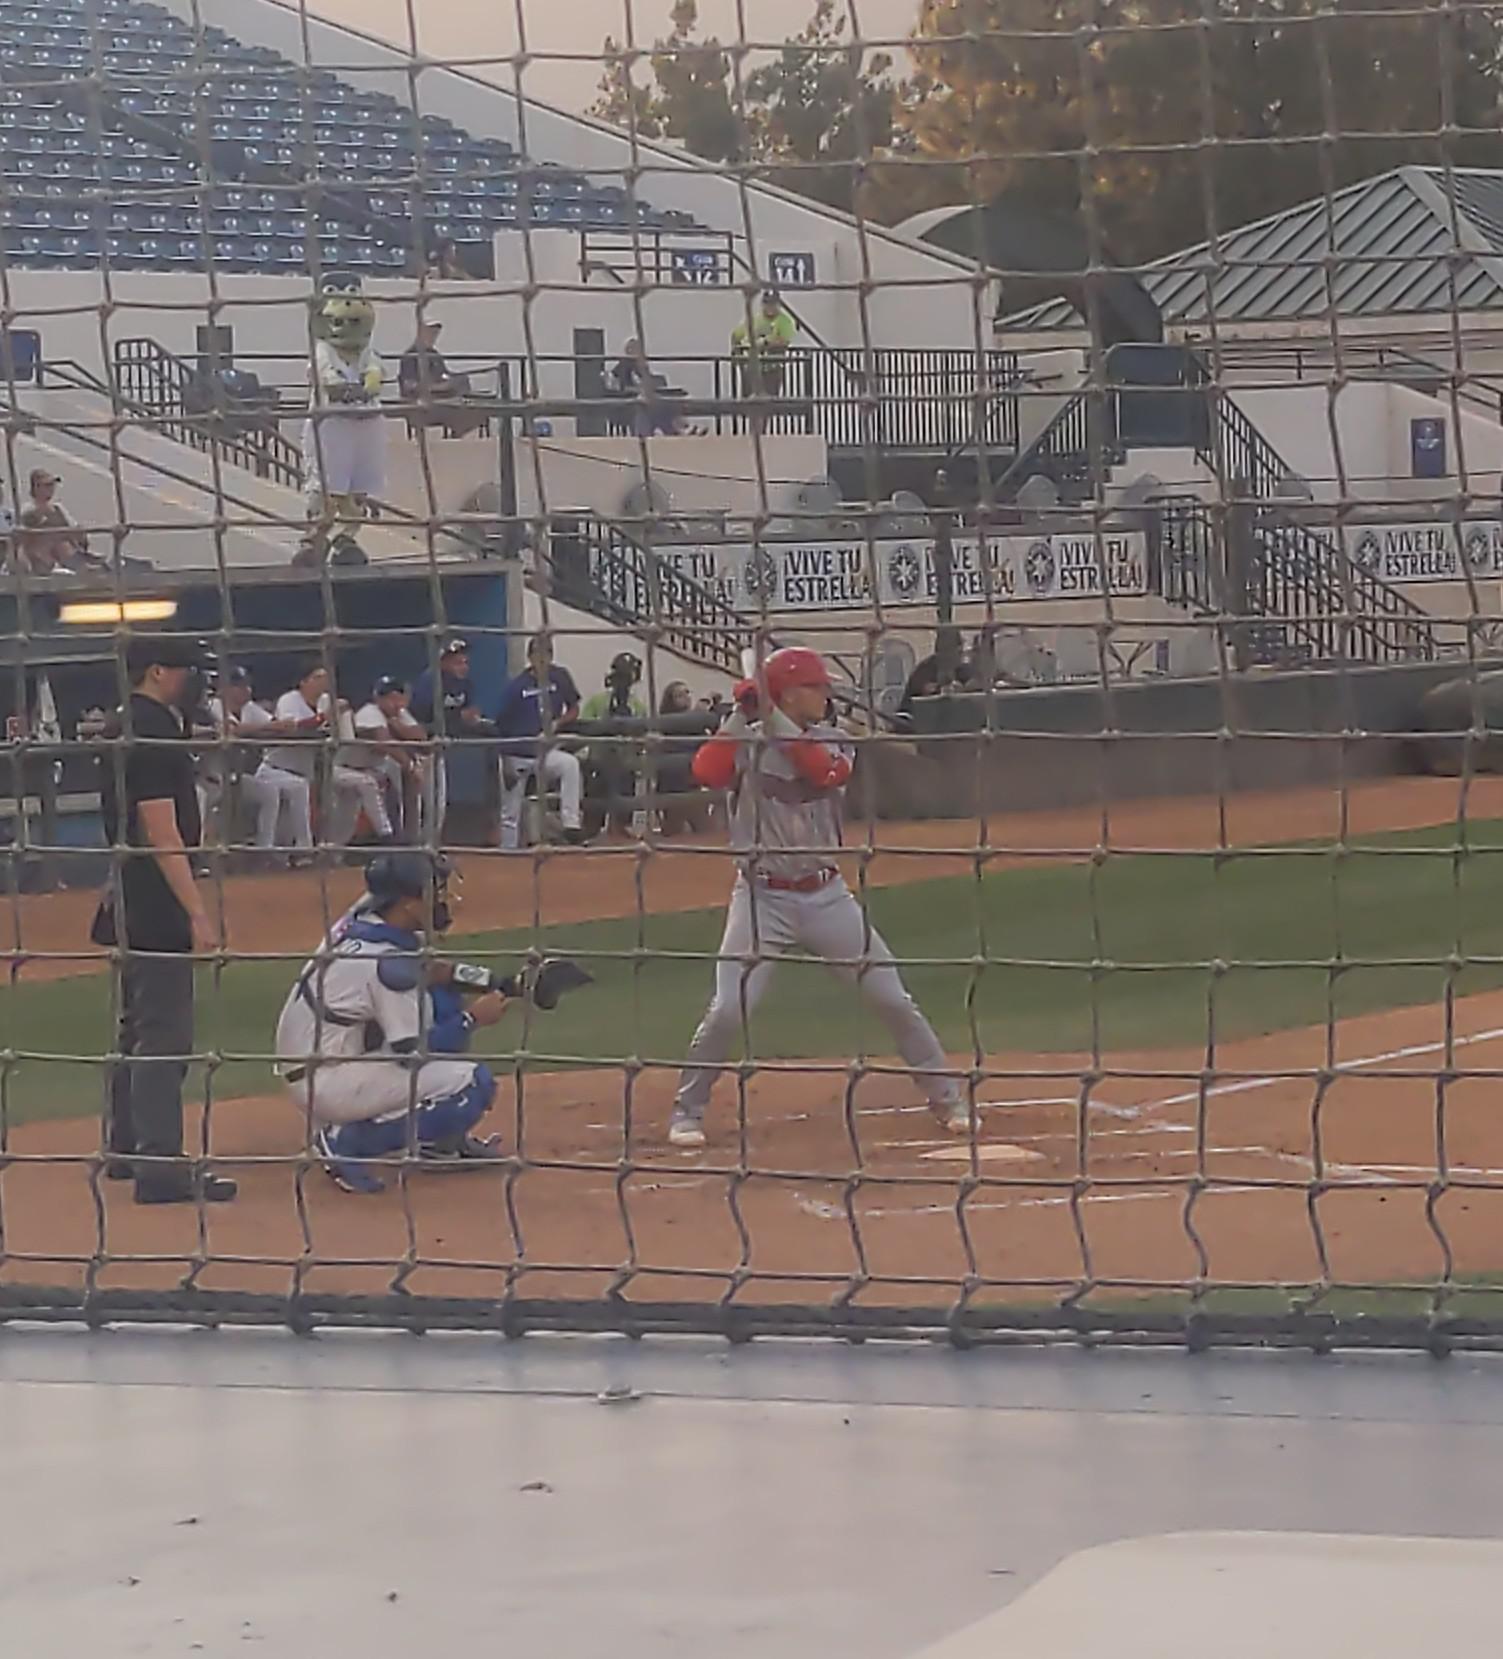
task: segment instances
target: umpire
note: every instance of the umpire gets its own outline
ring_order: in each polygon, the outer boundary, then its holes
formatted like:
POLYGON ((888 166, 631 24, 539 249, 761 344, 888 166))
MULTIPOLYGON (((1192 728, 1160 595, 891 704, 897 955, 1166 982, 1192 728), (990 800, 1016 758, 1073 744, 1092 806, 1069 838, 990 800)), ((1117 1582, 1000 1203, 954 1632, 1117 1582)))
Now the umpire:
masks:
POLYGON ((236 1182, 210 1173, 197 1175, 184 1155, 183 1084, 194 1041, 194 951, 211 952, 218 942, 195 881, 190 852, 200 842, 201 824, 186 714, 197 702, 207 661, 196 643, 180 638, 132 639, 126 651, 130 694, 120 743, 103 756, 101 786, 104 824, 112 849, 112 881, 94 920, 95 943, 117 947, 119 1060, 110 1069, 107 1105, 108 1177, 134 1180, 137 1203, 224 1202, 236 1197, 236 1182))

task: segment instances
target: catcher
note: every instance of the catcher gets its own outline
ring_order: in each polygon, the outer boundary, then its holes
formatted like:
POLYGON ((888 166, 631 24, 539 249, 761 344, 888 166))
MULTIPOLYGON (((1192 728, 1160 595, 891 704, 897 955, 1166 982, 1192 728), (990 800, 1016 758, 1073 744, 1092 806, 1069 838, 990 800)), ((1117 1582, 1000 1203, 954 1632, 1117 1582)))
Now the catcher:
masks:
POLYGON ((378 1194, 386 1185, 370 1163, 403 1156, 411 1149, 428 1168, 462 1168, 500 1157, 496 1138, 479 1138, 473 1133, 496 1099, 499 1085, 487 1065, 464 1058, 475 1029, 499 1023, 511 1001, 527 996, 537 1008, 552 1009, 565 992, 591 982, 589 974, 567 959, 532 965, 517 978, 497 979, 487 970, 425 957, 427 942, 451 926, 449 862, 422 852, 377 856, 366 869, 367 895, 333 926, 319 951, 304 967, 283 1005, 276 1032, 277 1068, 293 1099, 312 1121, 314 1148, 337 1185, 350 1193, 378 1194))
POLYGON ((951 1132, 966 1133, 972 1124, 972 1109, 932 1027, 907 990, 892 955, 833 861, 841 840, 841 804, 853 767, 852 749, 826 719, 831 685, 825 663, 814 650, 791 647, 772 652, 754 680, 744 680, 735 689, 735 707, 721 729, 694 754, 693 775, 704 788, 730 791, 731 838, 739 866, 717 963, 714 993, 690 1046, 669 1126, 670 1143, 691 1148, 705 1145, 704 1116, 713 1086, 767 985, 778 954, 800 947, 855 984, 888 1029, 934 1111, 951 1132))
POLYGON ((376 312, 354 276, 326 279, 314 309, 310 408, 302 443, 308 522, 294 564, 317 565, 330 555, 335 563, 365 563, 355 532, 365 514, 367 501, 384 489, 385 425, 379 405, 384 369, 372 346, 376 312))

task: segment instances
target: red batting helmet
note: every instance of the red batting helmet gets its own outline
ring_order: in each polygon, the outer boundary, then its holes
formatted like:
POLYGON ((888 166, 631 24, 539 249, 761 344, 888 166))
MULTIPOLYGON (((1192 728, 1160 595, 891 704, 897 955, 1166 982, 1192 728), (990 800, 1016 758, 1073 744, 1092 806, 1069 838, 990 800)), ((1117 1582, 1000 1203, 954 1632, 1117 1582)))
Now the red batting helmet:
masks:
POLYGON ((774 652, 766 659, 762 670, 770 700, 776 705, 786 691, 793 686, 830 687, 830 677, 824 661, 816 651, 800 647, 785 647, 774 652))

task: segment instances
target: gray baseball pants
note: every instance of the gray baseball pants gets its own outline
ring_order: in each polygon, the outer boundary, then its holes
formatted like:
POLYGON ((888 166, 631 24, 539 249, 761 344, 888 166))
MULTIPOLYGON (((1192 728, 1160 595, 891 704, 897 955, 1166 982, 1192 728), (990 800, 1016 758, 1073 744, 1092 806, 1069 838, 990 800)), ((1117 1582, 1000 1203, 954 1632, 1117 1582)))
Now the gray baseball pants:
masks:
POLYGON ((963 1097, 961 1080, 944 1074, 949 1064, 934 1030, 906 988, 890 950, 843 879, 837 877, 810 894, 777 890, 739 878, 733 891, 720 952, 713 997, 692 1040, 676 1098, 676 1111, 695 1117, 702 1116, 719 1071, 741 1041, 755 1007, 767 988, 779 954, 798 947, 823 960, 839 977, 857 985, 894 1040, 897 1049, 931 1104, 946 1106, 963 1097))

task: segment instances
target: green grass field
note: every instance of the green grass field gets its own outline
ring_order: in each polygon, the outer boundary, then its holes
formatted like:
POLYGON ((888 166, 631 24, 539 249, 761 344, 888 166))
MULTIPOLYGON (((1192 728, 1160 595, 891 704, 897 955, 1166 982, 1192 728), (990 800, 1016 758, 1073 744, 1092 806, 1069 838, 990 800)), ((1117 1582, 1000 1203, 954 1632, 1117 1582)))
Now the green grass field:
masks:
MULTIPOLYGON (((1105 1049, 1202 1043, 1211 999, 1222 1039, 1319 1023, 1331 1006, 1339 1016, 1436 1000, 1443 993, 1449 958, 1484 958, 1454 972, 1462 995, 1503 984, 1503 820, 1470 825, 1468 851, 1452 856, 1453 827, 1373 839, 1342 855, 1319 847, 1293 846, 1217 858, 1196 854, 1114 856, 1100 866, 1048 861, 974 878, 950 878, 876 891, 871 912, 908 969, 909 982, 951 1049, 1054 1051, 1089 1047, 1094 1021, 1105 1049), (966 966, 925 964, 935 958, 967 958, 966 966)), ((599 984, 530 1024, 526 1048, 544 1057, 675 1059, 682 1054, 705 1000, 719 936, 721 912, 696 912, 553 928, 539 942, 550 951, 568 950, 592 967, 599 984)), ((19 1057, 6 1070, 4 1103, 9 1123, 94 1111, 100 1096, 99 1067, 88 1060, 110 1048, 108 978, 96 976, 11 988, 0 1001, 0 1044, 19 1057)), ((791 962, 783 969, 755 1024, 753 1046, 761 1055, 794 1058, 890 1052, 883 1032, 863 1011, 855 994, 811 963, 791 962)), ((264 1052, 292 972, 290 964, 245 961, 202 978, 200 1044, 230 1056, 264 1052)), ((217 1097, 263 1092, 274 1085, 264 1061, 229 1058, 216 1069, 217 1097)), ((466 938, 463 955, 511 964, 533 936, 515 932, 466 938)), ((519 1017, 486 1034, 490 1051, 510 1055, 522 1041, 519 1017)))

